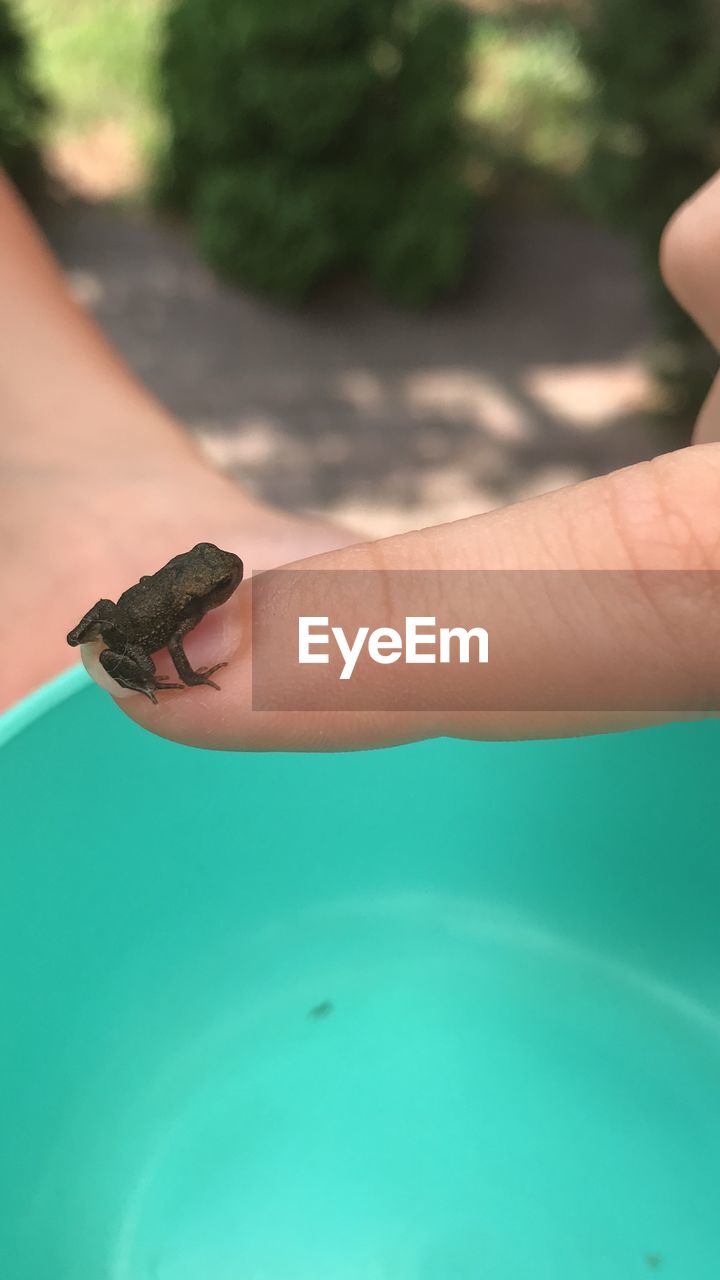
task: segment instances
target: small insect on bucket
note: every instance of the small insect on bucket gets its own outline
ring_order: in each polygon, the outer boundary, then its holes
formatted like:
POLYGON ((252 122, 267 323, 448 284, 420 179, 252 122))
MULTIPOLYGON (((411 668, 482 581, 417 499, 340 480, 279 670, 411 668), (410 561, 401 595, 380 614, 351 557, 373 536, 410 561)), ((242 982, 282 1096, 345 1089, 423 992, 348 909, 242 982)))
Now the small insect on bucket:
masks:
POLYGON ((705 722, 581 741, 496 746, 447 741, 345 755, 227 755, 180 748, 138 730, 77 670, 44 689, 1 721, 2 891, 0 898, 0 1274, 10 1280, 574 1280, 614 1280, 658 1274, 688 1280, 717 1275, 720 1255, 720 795, 716 781, 720 725, 705 722))

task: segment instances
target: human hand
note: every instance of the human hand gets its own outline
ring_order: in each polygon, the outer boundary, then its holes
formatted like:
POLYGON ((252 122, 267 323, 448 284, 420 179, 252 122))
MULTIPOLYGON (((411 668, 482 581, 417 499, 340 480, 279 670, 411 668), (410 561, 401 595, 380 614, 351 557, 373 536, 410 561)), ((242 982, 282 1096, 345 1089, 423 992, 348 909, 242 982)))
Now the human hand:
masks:
POLYGON ((64 641, 69 627, 98 597, 114 595, 194 542, 211 540, 244 556, 259 569, 354 541, 353 535, 320 520, 303 521, 254 501, 202 459, 189 439, 113 353, 89 318, 72 302, 61 275, 13 189, 0 173, 0 599, 0 711, 68 666, 75 657, 64 641))
MULTIPOLYGON (((357 749, 440 735, 475 737, 547 736, 622 728, 663 719, 668 706, 679 719, 686 698, 689 715, 705 702, 708 711, 720 702, 715 671, 720 611, 712 571, 720 569, 720 444, 707 443, 486 515, 373 543, 340 549, 304 562, 301 568, 334 571, 335 584, 348 569, 379 573, 391 570, 549 570, 698 571, 698 588, 669 601, 648 589, 640 617, 636 609, 614 619, 614 640, 619 657, 619 687, 623 700, 612 712, 429 711, 252 711, 251 590, 245 583, 217 616, 210 615, 187 639, 187 651, 194 667, 228 659, 220 696, 208 688, 165 695, 159 709, 137 696, 122 701, 124 711, 149 729, 178 741, 222 749, 357 749), (655 704, 639 716, 634 706, 633 674, 644 661, 655 704), (622 663, 629 663, 624 683, 622 663)), ((716 179, 677 215, 666 234, 661 255, 666 278, 681 302, 694 314, 716 343, 720 341, 720 236, 720 180, 716 179)), ((538 684, 558 676, 557 662, 574 663, 573 679, 592 678, 597 637, 572 634, 570 620, 561 613, 545 616, 539 629, 528 619, 519 578, 516 599, 507 602, 514 618, 514 661, 505 661, 493 689, 493 706, 501 706, 504 688, 513 704, 535 705, 538 684)), ((294 600, 283 597, 282 579, 276 578, 272 592, 255 594, 253 625, 264 628, 293 609, 294 600)), ((720 392, 716 384, 698 423, 701 439, 720 440, 720 392)), ((455 705, 468 669, 460 667, 442 679, 458 682, 447 702, 455 705)), ((467 601, 469 615, 482 618, 482 600, 467 601)), ((430 596, 418 612, 437 613, 437 600, 430 596)), ((351 593, 357 580, 347 573, 347 591, 351 593)))

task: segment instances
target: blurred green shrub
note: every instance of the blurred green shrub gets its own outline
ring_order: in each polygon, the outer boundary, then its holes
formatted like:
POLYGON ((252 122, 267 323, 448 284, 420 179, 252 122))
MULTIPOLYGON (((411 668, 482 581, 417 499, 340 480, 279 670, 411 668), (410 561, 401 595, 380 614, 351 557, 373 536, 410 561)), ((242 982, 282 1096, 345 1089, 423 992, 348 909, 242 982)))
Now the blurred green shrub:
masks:
POLYGON ((322 279, 341 267, 364 271, 385 295, 409 305, 423 305, 459 279, 470 237, 474 210, 464 177, 467 143, 460 102, 468 80, 471 25, 467 11, 453 3, 407 0, 176 0, 167 17, 159 84, 168 124, 168 144, 158 163, 155 188, 162 202, 189 215, 206 256, 221 274, 280 299, 299 301, 322 279))
POLYGON ((589 144, 589 110, 594 84, 580 56, 577 32, 567 13, 541 10, 536 0, 530 11, 511 3, 501 11, 483 15, 475 26, 475 71, 467 101, 467 112, 493 165, 492 180, 501 182, 521 175, 528 179, 537 193, 543 192, 565 203, 573 196, 578 171, 584 166, 589 144))
POLYGON ((593 0, 591 21, 580 26, 581 54, 596 83, 595 105, 597 117, 583 186, 592 207, 605 218, 635 235, 647 271, 665 340, 657 355, 656 368, 672 390, 677 408, 698 408, 717 364, 715 353, 665 289, 658 267, 658 249, 663 228, 675 209, 712 175, 720 163, 720 11, 712 0, 593 0))
POLYGON ((38 143, 46 108, 45 101, 34 85, 29 66, 29 58, 27 42, 8 3, 4 0, 0 0, 0 164, 11 176, 19 186, 27 190, 39 173, 38 143))

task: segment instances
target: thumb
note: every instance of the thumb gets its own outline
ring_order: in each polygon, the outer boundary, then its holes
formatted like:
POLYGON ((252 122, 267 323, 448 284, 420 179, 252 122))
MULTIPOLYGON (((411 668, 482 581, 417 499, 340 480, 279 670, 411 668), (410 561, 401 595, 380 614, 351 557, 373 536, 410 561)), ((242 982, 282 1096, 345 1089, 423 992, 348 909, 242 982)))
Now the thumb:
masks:
MULTIPOLYGON (((689 314, 716 349, 720 350, 720 174, 717 174, 679 208, 666 227, 660 246, 660 265, 665 282, 678 303, 689 314)), ((698 418, 693 438, 697 444, 720 440, 720 380, 716 378, 698 418)))
POLYGON ((228 658, 219 693, 205 687, 162 694, 159 708, 140 696, 122 700, 123 710, 144 727, 179 742, 219 749, 351 749, 392 744, 431 736, 524 737, 602 731, 709 712, 720 703, 720 577, 720 444, 692 448, 486 515, 328 553, 245 582, 228 603, 187 637, 187 653, 194 667, 228 658), (489 659, 484 668, 456 662, 444 666, 359 664, 350 682, 339 679, 340 653, 335 664, 299 666, 297 620, 322 606, 323 613, 392 627, 409 602, 417 615, 444 615, 452 625, 474 626, 492 612, 489 659), (235 651, 217 652, 220 639, 235 651))

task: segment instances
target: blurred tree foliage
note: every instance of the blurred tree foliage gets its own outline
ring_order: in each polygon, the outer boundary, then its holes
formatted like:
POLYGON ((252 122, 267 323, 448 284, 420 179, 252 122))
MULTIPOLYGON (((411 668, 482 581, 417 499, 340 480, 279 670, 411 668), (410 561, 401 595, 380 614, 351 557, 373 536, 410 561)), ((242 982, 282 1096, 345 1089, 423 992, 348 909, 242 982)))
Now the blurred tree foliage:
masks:
POLYGON ((590 20, 579 24, 580 53, 596 83, 594 103, 597 114, 584 183, 592 208, 636 237, 657 303, 665 342, 658 354, 658 371, 672 390, 677 408, 697 408, 717 365, 716 354, 666 290, 658 268, 658 248, 664 226, 677 207, 711 176, 720 163, 720 10, 713 0, 593 0, 590 20))
POLYGON ((473 202, 465 181, 466 144, 460 99, 468 81, 471 25, 467 11, 453 3, 404 0, 175 0, 167 19, 160 74, 161 95, 169 126, 168 145, 159 162, 156 184, 160 199, 191 216, 206 257, 222 274, 283 300, 300 301, 318 281, 344 266, 362 270, 389 297, 410 305, 423 305, 459 279, 472 229, 473 202))
POLYGON ((45 101, 34 85, 29 66, 28 45, 7 0, 0 0, 0 166, 6 169, 20 187, 27 190, 40 173, 38 144, 46 108, 45 101))

